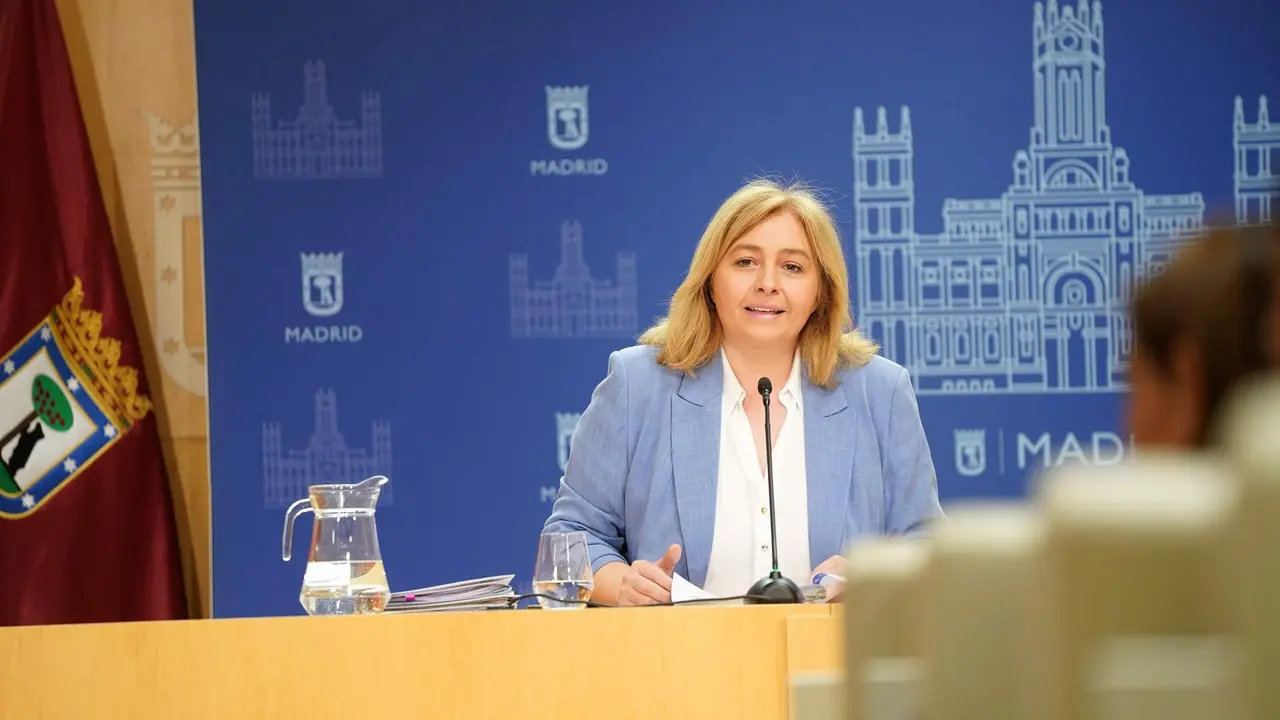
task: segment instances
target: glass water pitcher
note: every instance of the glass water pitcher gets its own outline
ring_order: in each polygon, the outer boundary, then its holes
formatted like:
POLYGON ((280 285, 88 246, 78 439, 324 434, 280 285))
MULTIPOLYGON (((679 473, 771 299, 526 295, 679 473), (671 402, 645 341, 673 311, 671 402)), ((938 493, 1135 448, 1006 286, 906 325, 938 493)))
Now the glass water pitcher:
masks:
POLYGON ((311 543, 299 600, 309 615, 348 615, 381 613, 389 602, 390 592, 380 551, 375 520, 376 505, 382 486, 389 480, 384 476, 373 476, 355 484, 328 484, 309 486, 308 497, 295 502, 286 510, 282 546, 282 560, 291 560, 294 521, 301 514, 311 512, 314 516, 311 543))

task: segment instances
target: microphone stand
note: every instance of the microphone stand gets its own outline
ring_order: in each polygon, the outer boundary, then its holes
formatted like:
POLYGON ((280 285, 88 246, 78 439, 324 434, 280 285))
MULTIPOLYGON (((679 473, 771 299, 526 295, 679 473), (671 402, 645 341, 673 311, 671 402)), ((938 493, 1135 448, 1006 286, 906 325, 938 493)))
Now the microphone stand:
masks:
POLYGON ((770 406, 772 386, 771 381, 766 377, 759 378, 758 389, 761 395, 764 409, 766 464, 767 483, 769 503, 772 561, 772 569, 768 576, 759 580, 748 590, 746 602, 752 604, 802 604, 804 600, 803 593, 793 581, 783 576, 780 571, 777 542, 777 525, 775 509, 770 406))

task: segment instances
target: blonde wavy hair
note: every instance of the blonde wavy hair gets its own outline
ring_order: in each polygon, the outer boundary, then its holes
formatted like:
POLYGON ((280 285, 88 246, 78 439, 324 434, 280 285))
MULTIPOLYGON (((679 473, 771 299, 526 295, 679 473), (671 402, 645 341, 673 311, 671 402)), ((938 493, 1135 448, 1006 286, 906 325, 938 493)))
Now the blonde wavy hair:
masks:
POLYGON ((721 205, 705 229, 695 251, 686 278, 671 296, 668 314, 640 335, 640 344, 658 347, 657 363, 692 375, 694 370, 712 359, 720 349, 723 332, 710 298, 709 286, 712 275, 735 242, 765 219, 777 213, 789 212, 802 224, 823 276, 817 307, 800 334, 799 349, 807 374, 814 384, 830 389, 836 384, 836 374, 842 368, 867 364, 880 347, 853 327, 847 268, 837 229, 829 212, 811 189, 801 183, 784 184, 767 179, 757 179, 737 190, 721 205))

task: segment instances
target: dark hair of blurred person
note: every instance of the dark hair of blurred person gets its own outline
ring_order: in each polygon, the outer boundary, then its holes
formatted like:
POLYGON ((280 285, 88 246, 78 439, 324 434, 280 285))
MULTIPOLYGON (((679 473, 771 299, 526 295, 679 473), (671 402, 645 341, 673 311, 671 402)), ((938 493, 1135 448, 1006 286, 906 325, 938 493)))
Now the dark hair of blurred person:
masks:
POLYGON ((1280 263, 1278 228, 1274 226, 1214 228, 1184 246, 1164 272, 1139 287, 1132 305, 1134 339, 1130 370, 1129 423, 1137 447, 1199 448, 1213 444, 1212 433, 1220 405, 1236 384, 1269 368, 1272 349, 1280 340, 1268 336, 1280 330, 1280 298, 1276 270, 1280 263))

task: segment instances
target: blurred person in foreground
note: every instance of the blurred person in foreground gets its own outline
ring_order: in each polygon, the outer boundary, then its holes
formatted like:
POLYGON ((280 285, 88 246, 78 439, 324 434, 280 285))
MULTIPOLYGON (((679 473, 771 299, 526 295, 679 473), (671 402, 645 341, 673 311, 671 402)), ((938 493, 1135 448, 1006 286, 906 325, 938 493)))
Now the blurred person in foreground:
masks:
POLYGON ((1215 425, 1222 406, 1239 383, 1276 367, 1280 357, 1280 260, 1277 226, 1215 228, 1184 246, 1165 271, 1140 287, 1133 302, 1134 345, 1131 360, 1129 423, 1137 448, 1198 449, 1213 445, 1215 425))
MULTIPOLYGON (((876 354, 878 346, 852 328, 847 270, 835 224, 818 199, 805 188, 757 180, 736 191, 715 213, 697 246, 686 277, 670 301, 669 314, 640 336, 639 345, 610 353, 607 376, 598 384, 573 436, 568 464, 544 532, 586 531, 594 576, 594 600, 606 604, 639 605, 670 601, 673 572, 718 597, 742 596, 772 569, 764 436, 764 408, 757 381, 766 376, 772 383, 771 421, 780 571, 801 586, 819 572, 842 574, 847 543, 863 535, 915 533, 941 514, 934 469, 911 381, 904 368, 876 354)), ((839 586, 828 589, 828 600, 838 597, 839 586)))
MULTIPOLYGON (((1273 297, 1271 306, 1269 324, 1267 329, 1269 354, 1268 361, 1273 372, 1280 371, 1280 250, 1272 250, 1273 261, 1272 266, 1273 297)), ((1273 244, 1280 244, 1280 224, 1274 224, 1269 228, 1273 244)))

